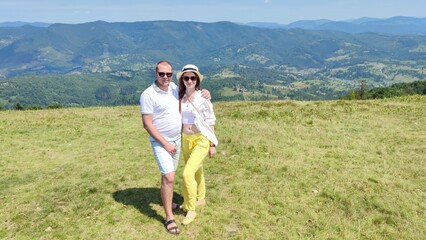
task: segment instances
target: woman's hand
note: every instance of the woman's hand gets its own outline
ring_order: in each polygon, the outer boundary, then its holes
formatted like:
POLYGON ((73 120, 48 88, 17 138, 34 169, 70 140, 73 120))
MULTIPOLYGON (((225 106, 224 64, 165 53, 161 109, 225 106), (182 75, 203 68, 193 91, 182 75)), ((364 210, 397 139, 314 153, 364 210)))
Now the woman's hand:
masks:
POLYGON ((214 146, 210 146, 209 151, 209 157, 211 158, 215 156, 216 152, 216 147, 214 146))

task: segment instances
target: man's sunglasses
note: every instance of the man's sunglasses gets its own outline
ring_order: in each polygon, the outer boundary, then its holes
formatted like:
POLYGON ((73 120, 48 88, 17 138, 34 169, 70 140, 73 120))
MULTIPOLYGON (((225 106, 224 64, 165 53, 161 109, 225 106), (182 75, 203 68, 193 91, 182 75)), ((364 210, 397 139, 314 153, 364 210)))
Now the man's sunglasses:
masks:
POLYGON ((195 76, 190 76, 192 77, 186 76, 184 76, 183 79, 184 81, 188 81, 191 80, 192 81, 196 81, 197 79, 197 77, 195 76))
POLYGON ((158 72, 158 74, 160 77, 164 77, 166 75, 168 77, 172 77, 173 73, 171 72, 158 72))

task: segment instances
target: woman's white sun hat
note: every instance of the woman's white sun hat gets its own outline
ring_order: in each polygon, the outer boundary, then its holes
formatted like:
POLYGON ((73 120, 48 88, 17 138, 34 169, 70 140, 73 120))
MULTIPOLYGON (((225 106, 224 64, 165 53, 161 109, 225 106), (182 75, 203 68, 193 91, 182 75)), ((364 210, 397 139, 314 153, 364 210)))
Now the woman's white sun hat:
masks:
POLYGON ((192 64, 188 64, 184 66, 180 72, 178 72, 176 76, 178 80, 180 79, 183 73, 187 72, 191 72, 195 73, 198 77, 201 83, 202 79, 203 81, 203 76, 199 71, 197 66, 192 64))

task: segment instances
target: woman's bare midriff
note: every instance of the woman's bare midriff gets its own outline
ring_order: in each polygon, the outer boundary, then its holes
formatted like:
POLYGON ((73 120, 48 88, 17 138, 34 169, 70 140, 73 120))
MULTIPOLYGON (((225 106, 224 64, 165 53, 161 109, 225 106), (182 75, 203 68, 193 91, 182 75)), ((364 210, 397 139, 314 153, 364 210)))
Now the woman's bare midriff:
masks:
POLYGON ((198 133, 200 132, 196 126, 195 124, 183 124, 182 131, 185 134, 193 134, 198 133))

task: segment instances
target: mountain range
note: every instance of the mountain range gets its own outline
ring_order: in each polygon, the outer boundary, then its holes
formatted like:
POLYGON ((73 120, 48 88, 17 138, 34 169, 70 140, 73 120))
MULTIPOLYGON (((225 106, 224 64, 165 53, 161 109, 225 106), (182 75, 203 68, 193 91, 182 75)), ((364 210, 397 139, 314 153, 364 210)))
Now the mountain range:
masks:
MULTIPOLYGON (((376 32, 357 32, 354 27, 344 30, 325 30, 323 26, 333 26, 333 22, 325 20, 296 22, 285 27, 274 27, 256 24, 239 24, 228 22, 205 23, 199 22, 159 21, 125 23, 121 22, 111 23, 101 21, 78 24, 53 24, 41 27, 26 25, 15 27, 0 27, 0 104, 7 105, 13 104, 18 95, 25 98, 18 90, 12 91, 29 79, 28 75, 41 76, 59 76, 70 81, 77 76, 81 79, 98 78, 109 79, 109 88, 119 84, 110 81, 134 80, 139 77, 144 77, 145 84, 133 84, 133 86, 144 86, 151 81, 153 65, 159 60, 166 59, 172 62, 176 70, 187 63, 197 64, 207 77, 206 85, 214 90, 213 96, 220 100, 286 98, 309 99, 326 99, 335 98, 359 85, 359 80, 364 80, 372 87, 389 85, 398 82, 409 82, 425 79, 424 67, 426 62, 426 36, 421 34, 403 34, 376 32)), ((385 20, 365 19, 354 20, 344 26, 363 26, 372 29, 380 24, 389 26, 410 20, 413 24, 405 28, 407 32, 415 26, 420 26, 416 32, 426 29, 425 19, 403 18, 398 17, 385 20)), ((104 86, 94 85, 93 94, 104 86)), ((381 28, 393 30, 400 27, 381 28)), ((341 23, 334 22, 336 27, 341 23)))
MULTIPOLYGON (((426 18, 420 18, 401 16, 397 16, 385 19, 364 17, 357 19, 353 19, 342 21, 335 21, 326 19, 312 20, 302 20, 293 22, 289 24, 285 24, 261 22, 257 22, 243 23, 243 25, 276 29, 286 29, 299 28, 309 30, 327 30, 340 31, 350 33, 372 32, 393 34, 396 35, 405 35, 409 34, 420 35, 426 35, 426 18)), ((17 21, 15 22, 4 22, 0 23, 0 27, 17 27, 24 26, 47 27, 51 25, 51 23, 37 22, 27 22, 17 21)))

